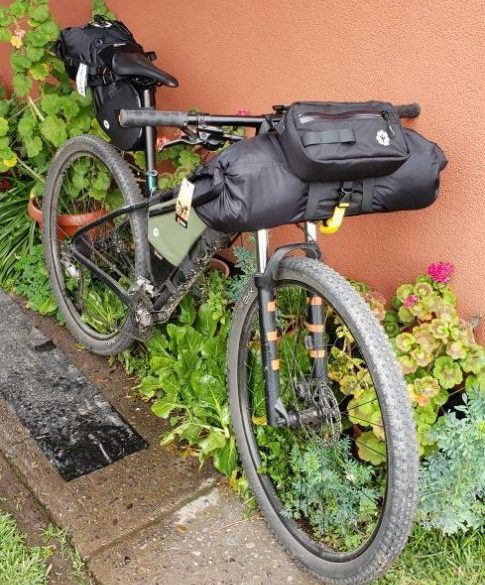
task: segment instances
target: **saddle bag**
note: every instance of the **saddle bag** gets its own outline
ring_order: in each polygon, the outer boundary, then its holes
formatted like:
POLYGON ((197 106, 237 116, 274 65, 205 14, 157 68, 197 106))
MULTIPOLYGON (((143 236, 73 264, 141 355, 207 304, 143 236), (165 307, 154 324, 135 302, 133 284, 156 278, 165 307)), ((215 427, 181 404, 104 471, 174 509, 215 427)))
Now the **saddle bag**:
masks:
MULTIPOLYGON (((236 143, 219 154, 195 172, 191 179, 195 184, 193 203, 197 215, 210 227, 227 233, 250 231, 309 220, 324 220, 330 218, 341 201, 343 183, 339 181, 310 184, 296 176, 289 168, 278 139, 275 133, 269 133, 236 143)), ((438 194, 440 171, 445 168, 447 160, 439 147, 412 130, 405 128, 404 132, 409 149, 407 160, 399 168, 389 175, 355 180, 347 193, 348 201, 347 215, 352 215, 424 208, 433 203, 438 194)))
POLYGON ((137 43, 133 35, 121 21, 104 19, 98 16, 95 20, 81 27, 69 27, 62 30, 60 36, 54 47, 55 54, 63 61, 67 73, 71 79, 76 80, 78 90, 82 91, 86 86, 92 89, 96 117, 100 125, 119 149, 127 151, 135 151, 143 148, 143 128, 123 128, 119 125, 118 116, 120 108, 137 109, 142 108, 142 90, 129 79, 115 75, 111 68, 114 52, 133 52, 145 54, 142 47, 137 43))
POLYGON ((399 168, 407 159, 409 155, 404 132, 397 112, 393 105, 385 102, 370 101, 361 103, 313 102, 296 102, 288 107, 278 128, 278 136, 288 164, 293 173, 303 180, 309 182, 347 181, 390 174, 399 168))

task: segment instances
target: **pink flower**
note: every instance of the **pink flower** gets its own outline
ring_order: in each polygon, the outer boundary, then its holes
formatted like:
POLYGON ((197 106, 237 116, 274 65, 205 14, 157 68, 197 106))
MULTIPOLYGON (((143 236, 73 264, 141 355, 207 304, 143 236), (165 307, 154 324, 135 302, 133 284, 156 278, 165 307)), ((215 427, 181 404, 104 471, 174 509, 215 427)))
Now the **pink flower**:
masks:
POLYGON ((405 308, 409 308, 413 306, 418 300, 418 298, 416 295, 412 294, 405 299, 403 305, 405 308))
POLYGON ((239 108, 237 112, 237 115, 240 116, 247 116, 249 112, 249 110, 245 108, 239 108))
POLYGON ((449 282, 451 278, 454 268, 453 264, 449 262, 444 262, 440 261, 440 262, 430 264, 427 271, 429 276, 436 282, 445 284, 449 282))

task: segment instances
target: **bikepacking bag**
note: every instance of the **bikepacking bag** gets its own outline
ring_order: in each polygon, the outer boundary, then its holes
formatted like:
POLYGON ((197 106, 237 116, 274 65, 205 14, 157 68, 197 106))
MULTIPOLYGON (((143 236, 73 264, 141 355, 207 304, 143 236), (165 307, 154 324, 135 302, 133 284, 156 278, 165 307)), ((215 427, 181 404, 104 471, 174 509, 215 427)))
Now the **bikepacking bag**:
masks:
POLYGON ((278 136, 289 166, 295 175, 307 182, 326 182, 336 180, 345 181, 386 175, 395 171, 407 160, 409 155, 405 136, 397 111, 393 105, 385 102, 371 101, 362 103, 328 102, 296 102, 288 107, 278 127, 278 136))
POLYGON ((90 87, 93 94, 96 116, 101 126, 118 148, 128 151, 141 150, 143 146, 143 128, 123 128, 119 125, 118 116, 120 108, 137 109, 142 108, 142 91, 130 80, 123 77, 117 77, 110 68, 114 52, 119 51, 144 53, 143 49, 136 41, 133 35, 121 21, 104 19, 98 16, 91 22, 82 27, 69 27, 62 30, 53 50, 64 63, 66 71, 71 79, 75 80, 79 92, 83 95, 86 87, 90 87))
MULTIPOLYGON (((336 207, 342 199, 342 180, 310 184, 294 174, 289 167, 276 133, 267 133, 237 143, 223 151, 195 172, 191 179, 195 184, 193 204, 197 214, 210 227, 227 233, 249 231, 309 220, 324 220, 332 216, 336 207)), ((418 209, 426 207, 433 203, 438 194, 440 171, 444 169, 447 163, 445 156, 439 147, 412 130, 404 129, 403 133, 408 146, 408 154, 405 162, 390 175, 359 179, 350 183, 348 215, 418 209)))

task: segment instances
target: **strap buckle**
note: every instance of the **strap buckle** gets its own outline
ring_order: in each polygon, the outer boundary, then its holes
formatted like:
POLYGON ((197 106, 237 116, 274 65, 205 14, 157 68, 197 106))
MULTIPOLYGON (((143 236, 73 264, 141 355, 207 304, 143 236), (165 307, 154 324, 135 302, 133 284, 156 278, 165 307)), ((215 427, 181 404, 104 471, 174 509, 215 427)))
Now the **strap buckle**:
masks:
POLYGON ((333 234, 337 232, 341 226, 346 212, 350 205, 353 191, 351 182, 350 184, 346 182, 341 185, 340 195, 338 203, 334 209, 333 215, 329 219, 320 221, 320 232, 323 234, 333 234))

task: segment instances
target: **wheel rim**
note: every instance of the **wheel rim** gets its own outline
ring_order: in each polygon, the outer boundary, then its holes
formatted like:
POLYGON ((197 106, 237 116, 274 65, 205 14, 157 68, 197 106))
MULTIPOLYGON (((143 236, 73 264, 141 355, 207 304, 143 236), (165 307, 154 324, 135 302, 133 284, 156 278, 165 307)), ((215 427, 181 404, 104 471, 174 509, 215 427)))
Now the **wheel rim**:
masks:
MULTIPOLYGON (((84 333, 95 339, 105 341, 117 336, 131 317, 131 312, 109 285, 74 258, 71 247, 73 235, 77 228, 125 205, 120 187, 105 164, 89 152, 77 152, 66 160, 58 176, 51 202, 50 225, 50 243, 53 259, 53 276, 65 302, 65 309, 84 333)), ((136 283, 135 252, 130 222, 127 215, 122 215, 87 232, 78 239, 78 249, 126 290, 136 283)))
POLYGON ((287 410, 308 413, 310 404, 315 413, 315 393, 324 406, 316 408, 318 415, 293 429, 268 427, 265 420, 264 389, 259 340, 259 323, 256 302, 249 309, 242 332, 238 360, 239 404, 243 427, 252 465, 271 505, 287 531, 307 549, 320 558, 335 562, 349 561, 361 555, 374 541, 386 508, 390 469, 386 449, 386 420, 367 361, 348 325, 329 303, 312 288, 299 282, 286 281, 278 283, 276 298, 280 361, 281 397, 287 410), (316 361, 309 357, 311 333, 305 330, 304 322, 308 320, 308 308, 306 299, 311 297, 322 299, 321 308, 325 330, 325 349, 328 360, 329 379, 322 383, 322 376, 315 380, 316 361))

